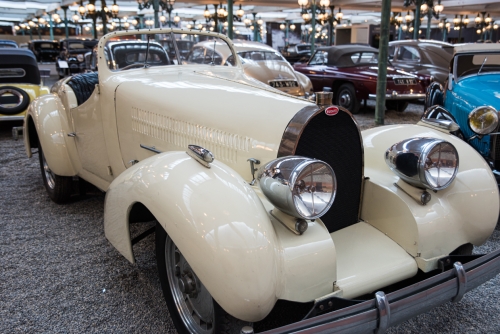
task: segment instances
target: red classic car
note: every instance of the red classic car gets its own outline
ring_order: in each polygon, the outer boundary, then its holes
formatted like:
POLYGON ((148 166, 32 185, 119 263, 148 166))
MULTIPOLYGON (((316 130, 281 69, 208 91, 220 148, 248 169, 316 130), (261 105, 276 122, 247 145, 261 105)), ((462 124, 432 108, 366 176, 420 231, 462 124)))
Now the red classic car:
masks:
MULTIPOLYGON (((298 64, 294 66, 295 70, 304 74, 311 79, 315 91, 322 91, 326 87, 331 88, 334 93, 334 104, 344 107, 354 114, 359 112, 360 100, 375 99, 378 71, 378 50, 369 46, 357 45, 340 45, 342 46, 321 47, 316 51, 307 64, 298 64)), ((404 111, 408 105, 409 101, 425 98, 426 89, 430 82, 431 76, 419 76, 388 66, 387 74, 386 107, 390 110, 404 111)))

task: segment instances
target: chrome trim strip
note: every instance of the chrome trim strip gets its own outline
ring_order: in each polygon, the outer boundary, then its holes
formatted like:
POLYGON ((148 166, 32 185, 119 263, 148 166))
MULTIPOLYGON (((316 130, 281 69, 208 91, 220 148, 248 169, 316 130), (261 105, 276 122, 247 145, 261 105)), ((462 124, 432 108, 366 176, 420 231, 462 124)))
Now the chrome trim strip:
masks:
POLYGON ((467 284, 467 277, 463 265, 459 262, 458 261, 454 263, 454 269, 456 273, 457 277, 458 288, 457 289, 457 295, 451 301, 455 303, 460 301, 463 297, 467 289, 466 290, 467 284))
POLYGON ((153 146, 152 147, 141 144, 140 143, 140 147, 153 152, 159 154, 163 152, 158 150, 153 146))
POLYGON ((386 295, 383 291, 378 291, 375 295, 379 318, 378 323, 378 327, 375 334, 381 334, 385 333, 389 325, 390 321, 390 307, 386 295))
MULTIPOLYGON (((388 326, 394 326, 408 319, 452 300, 457 294, 458 281, 455 268, 391 293, 387 294, 387 299, 390 305, 390 316, 388 326)), ((265 332, 262 334, 295 333, 351 333, 372 332, 378 328, 378 313, 375 298, 343 309, 301 321, 265 332)), ((469 291, 500 274, 500 249, 468 262, 463 266, 467 279, 466 291, 469 291)))
POLYGON ((0 114, 0 122, 5 121, 20 121, 24 120, 24 115, 22 116, 9 116, 0 114))
MULTIPOLYGON (((425 93, 420 93, 416 94, 399 94, 395 95, 391 94, 386 94, 386 100, 406 100, 419 99, 423 99, 427 96, 426 95, 425 93)), ((369 99, 376 99, 376 94, 369 94, 369 99)))
POLYGON ((281 140, 277 156, 278 158, 290 155, 294 155, 300 138, 306 126, 312 118, 324 110, 324 108, 321 108, 315 105, 311 105, 303 108, 296 113, 290 121, 285 130, 281 140))

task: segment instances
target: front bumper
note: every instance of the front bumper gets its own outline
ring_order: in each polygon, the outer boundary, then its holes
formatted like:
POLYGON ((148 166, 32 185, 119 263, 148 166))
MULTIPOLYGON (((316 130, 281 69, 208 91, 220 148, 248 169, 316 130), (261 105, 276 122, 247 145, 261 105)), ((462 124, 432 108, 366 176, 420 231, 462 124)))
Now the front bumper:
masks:
MULTIPOLYGON (((410 100, 425 99, 426 94, 424 93, 410 94, 401 94, 393 93, 391 94, 386 94, 386 100, 410 100)), ((376 99, 376 94, 369 94, 369 99, 376 99)))
POLYGON ((496 276, 500 271, 500 249, 489 254, 478 257, 463 265, 459 262, 454 262, 454 268, 386 295, 381 291, 377 292, 374 299, 365 301, 355 305, 347 307, 265 332, 267 334, 290 333, 374 333, 383 333, 388 327, 396 325, 417 315, 427 311, 449 301, 459 302, 464 294, 496 276))

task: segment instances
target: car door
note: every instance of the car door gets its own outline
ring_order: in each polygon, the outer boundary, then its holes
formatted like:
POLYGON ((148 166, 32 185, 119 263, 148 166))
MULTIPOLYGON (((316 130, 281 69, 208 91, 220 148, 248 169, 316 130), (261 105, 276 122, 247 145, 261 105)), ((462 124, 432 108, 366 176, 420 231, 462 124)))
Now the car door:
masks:
MULTIPOLYGON (((99 89, 95 89, 87 100, 75 108, 71 109, 71 113, 74 129, 74 133, 70 135, 75 138, 75 142, 83 170, 107 182, 113 181, 113 176, 109 161, 105 140, 102 110, 101 110, 99 89)), ((91 75, 90 73, 84 75, 91 75)))
POLYGON ((328 52, 323 50, 316 51, 306 67, 303 72, 305 74, 309 77, 312 83, 314 91, 322 91, 324 84, 324 78, 327 67, 328 52))

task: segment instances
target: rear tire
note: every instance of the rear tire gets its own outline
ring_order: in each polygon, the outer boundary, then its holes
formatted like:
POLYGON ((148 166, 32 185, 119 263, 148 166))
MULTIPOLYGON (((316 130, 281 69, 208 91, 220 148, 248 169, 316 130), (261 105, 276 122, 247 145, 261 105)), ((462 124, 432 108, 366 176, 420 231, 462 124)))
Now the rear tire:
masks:
POLYGON ((70 198, 72 190, 72 177, 64 176, 60 176, 53 173, 50 169, 45 158, 43 151, 39 143, 39 150, 38 150, 41 172, 44 185, 52 201, 56 203, 61 204, 68 202, 70 198))
POLYGON ((409 104, 407 101, 402 101, 394 100, 392 101, 386 101, 386 108, 389 110, 394 110, 398 112, 404 112, 407 108, 409 104))
POLYGON ((250 325, 250 323, 242 321, 231 316, 218 305, 203 285, 189 265, 173 241, 168 235, 160 224, 157 222, 155 236, 157 265, 160 280, 165 300, 171 317, 178 332, 189 334, 194 333, 198 334, 221 333, 226 334, 239 333, 244 326, 250 325))
POLYGON ((341 85, 338 89, 335 95, 336 105, 343 107, 353 114, 359 113, 359 109, 360 105, 358 99, 357 101, 355 90, 353 85, 349 83, 341 85))

